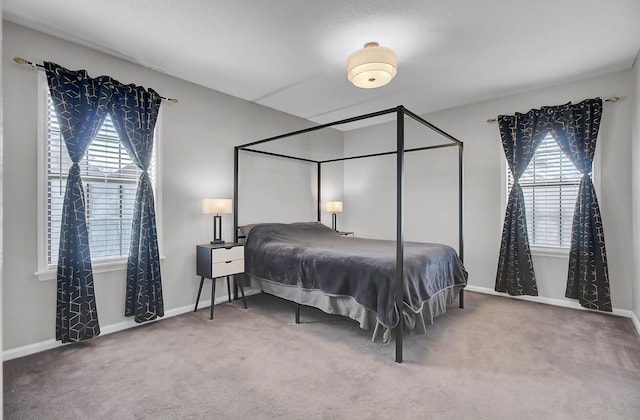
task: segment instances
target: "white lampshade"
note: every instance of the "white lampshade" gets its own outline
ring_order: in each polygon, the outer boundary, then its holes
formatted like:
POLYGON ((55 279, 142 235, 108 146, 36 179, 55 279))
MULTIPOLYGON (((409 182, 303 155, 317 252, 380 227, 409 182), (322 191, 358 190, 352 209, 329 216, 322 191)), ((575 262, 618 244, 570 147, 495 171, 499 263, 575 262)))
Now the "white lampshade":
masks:
POLYGON ((395 52, 388 48, 382 47, 376 42, 369 42, 361 49, 350 55, 347 61, 347 72, 348 80, 356 86, 362 88, 375 88, 383 86, 390 82, 397 73, 397 58, 395 52))
POLYGON ((202 203, 203 213, 206 214, 225 214, 232 213, 232 199, 223 199, 209 198, 205 198, 202 203))
POLYGON ((332 213, 338 213, 343 211, 343 203, 340 201, 330 201, 326 202, 326 211, 332 213))

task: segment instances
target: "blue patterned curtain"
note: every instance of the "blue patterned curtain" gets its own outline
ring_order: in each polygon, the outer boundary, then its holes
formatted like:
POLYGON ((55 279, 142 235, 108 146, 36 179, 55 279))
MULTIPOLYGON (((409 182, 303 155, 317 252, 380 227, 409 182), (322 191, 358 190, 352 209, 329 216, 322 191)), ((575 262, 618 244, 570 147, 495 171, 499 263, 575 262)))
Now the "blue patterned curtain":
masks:
POLYGON ((538 294, 528 237, 524 196, 518 181, 526 169, 536 150, 545 135, 545 131, 539 128, 538 120, 541 116, 541 110, 532 110, 525 114, 517 113, 513 116, 499 116, 498 121, 501 139, 509 167, 514 179, 514 183, 509 195, 502 234, 495 288, 497 292, 505 292, 511 295, 534 295, 538 294))
POLYGON ((85 212, 85 202, 79 164, 106 117, 111 93, 108 78, 91 79, 84 70, 71 71, 49 62, 44 62, 45 68, 54 108, 56 112, 62 135, 72 161, 67 181, 62 213, 62 221, 57 272, 57 297, 56 338, 64 343, 80 341, 94 337, 100 334, 95 300, 92 269, 85 212))
POLYGON ((571 104, 555 107, 554 128, 554 136, 559 147, 583 175, 579 186, 572 227, 572 234, 567 285, 565 297, 577 299, 583 307, 612 312, 606 250, 601 214, 591 177, 592 165, 602 113, 602 99, 588 99, 578 104, 571 104))
POLYGON ((526 228, 526 221, 522 193, 517 181, 526 168, 538 145, 547 133, 551 133, 563 152, 583 175, 580 184, 574 213, 567 285, 565 297, 577 299, 583 307, 612 312, 606 251, 602 219, 591 177, 592 165, 602 113, 602 99, 587 99, 581 103, 544 107, 539 110, 533 109, 525 115, 498 116, 502 141, 510 168, 515 180, 514 187, 510 193, 501 246, 497 280, 495 290, 516 294, 537 294, 526 228))
POLYGON ((112 121, 122 143, 135 163, 142 171, 137 188, 127 268, 127 282, 125 316, 134 316, 134 321, 140 323, 164 316, 159 253, 157 237, 154 195, 151 182, 147 172, 152 155, 154 130, 162 98, 154 91, 133 85, 115 85, 110 109, 112 121))

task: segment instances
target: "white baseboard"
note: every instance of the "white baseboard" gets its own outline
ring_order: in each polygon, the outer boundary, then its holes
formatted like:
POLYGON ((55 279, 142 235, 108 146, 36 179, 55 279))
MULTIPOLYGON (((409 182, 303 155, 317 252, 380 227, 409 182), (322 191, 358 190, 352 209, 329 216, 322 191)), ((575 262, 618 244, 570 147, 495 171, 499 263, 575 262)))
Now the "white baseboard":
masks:
POLYGON ((636 315, 636 314, 632 312, 632 317, 631 317, 634 324, 639 335, 640 335, 640 321, 636 315))
MULTIPOLYGON (((105 326, 101 326, 101 336, 136 327, 154 322, 193 311, 193 304, 183 306, 165 311, 164 317, 160 318, 144 323, 137 323, 131 318, 121 322, 105 326)), ((50 339, 39 342, 6 350, 2 352, 3 361, 10 360, 73 343, 67 343, 63 344, 55 339, 50 339)), ((228 302, 228 294, 215 299, 215 305, 222 303, 228 302)), ((245 288, 245 295, 248 296, 259 293, 261 291, 249 288, 245 288)), ((210 307, 211 300, 199 302, 198 308, 210 307)))
POLYGON ((611 313, 607 312, 599 311, 582 307, 576 300, 551 298, 538 296, 529 296, 525 295, 521 296, 512 296, 505 293, 497 292, 493 289, 477 286, 467 285, 465 289, 470 291, 509 298, 529 301, 563 307, 580 310, 589 311, 610 315, 623 316, 621 317, 631 318, 635 327, 640 335, 640 322, 633 311, 614 308, 611 313))

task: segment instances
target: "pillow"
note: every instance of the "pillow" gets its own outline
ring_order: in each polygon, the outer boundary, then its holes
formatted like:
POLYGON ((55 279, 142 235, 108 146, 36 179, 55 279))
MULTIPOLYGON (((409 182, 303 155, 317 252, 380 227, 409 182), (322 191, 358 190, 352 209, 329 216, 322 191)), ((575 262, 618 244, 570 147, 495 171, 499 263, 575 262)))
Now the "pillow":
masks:
MULTIPOLYGON (((256 223, 254 224, 249 224, 238 227, 238 232, 239 236, 248 236, 251 230, 257 226, 268 224, 274 224, 272 223, 256 223)), ((314 221, 316 222, 297 222, 291 223, 288 225, 297 226, 303 226, 308 225, 312 226, 315 225, 319 225, 325 227, 321 222, 314 221)))
POLYGON ((249 224, 241 226, 238 227, 238 232, 239 236, 247 236, 251 230, 255 227, 259 225, 259 223, 255 224, 249 224))

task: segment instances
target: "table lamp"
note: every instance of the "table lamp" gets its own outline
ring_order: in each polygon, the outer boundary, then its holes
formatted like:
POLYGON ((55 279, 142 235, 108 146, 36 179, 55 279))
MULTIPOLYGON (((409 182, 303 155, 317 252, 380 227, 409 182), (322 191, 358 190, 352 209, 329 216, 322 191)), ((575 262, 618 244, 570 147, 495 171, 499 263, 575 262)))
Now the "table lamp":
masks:
POLYGON ((336 213, 342 212, 343 210, 343 203, 340 201, 329 201, 327 202, 326 203, 326 211, 332 213, 332 229, 336 231, 337 231, 337 217, 336 213))
POLYGON ((203 214, 214 214, 213 239, 210 243, 213 244, 223 244, 225 240, 222 240, 222 226, 220 214, 228 214, 232 213, 232 200, 230 199, 205 198, 203 201, 203 214))

